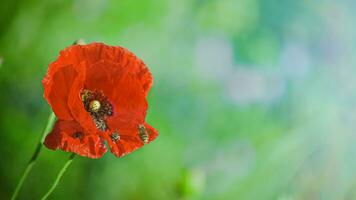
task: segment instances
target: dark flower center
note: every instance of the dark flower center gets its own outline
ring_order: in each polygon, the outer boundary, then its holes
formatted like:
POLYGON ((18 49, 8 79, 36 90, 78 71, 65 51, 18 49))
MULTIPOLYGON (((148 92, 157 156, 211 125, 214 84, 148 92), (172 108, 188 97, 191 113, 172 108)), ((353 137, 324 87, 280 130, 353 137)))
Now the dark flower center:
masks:
POLYGON ((83 102, 85 110, 90 114, 95 124, 98 129, 103 131, 107 130, 106 119, 107 116, 112 116, 113 114, 113 109, 111 104, 107 98, 102 91, 98 91, 96 90, 92 91, 88 90, 83 90, 81 93, 82 102, 83 102))

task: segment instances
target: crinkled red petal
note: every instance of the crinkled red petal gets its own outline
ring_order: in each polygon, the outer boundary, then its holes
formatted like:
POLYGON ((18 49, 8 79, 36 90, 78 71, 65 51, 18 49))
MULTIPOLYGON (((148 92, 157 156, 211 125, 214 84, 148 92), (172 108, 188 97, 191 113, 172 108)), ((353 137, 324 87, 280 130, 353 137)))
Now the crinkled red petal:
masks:
POLYGON ((87 89, 93 91, 98 90, 96 91, 101 91, 108 97, 110 97, 112 93, 114 87, 116 87, 114 84, 114 80, 116 76, 117 72, 116 72, 119 68, 117 63, 114 63, 110 61, 104 60, 103 60, 86 67, 86 76, 84 85, 85 89, 87 89))
MULTIPOLYGON (((145 144, 142 140, 139 135, 138 124, 123 120, 117 120, 116 123, 116 129, 109 132, 106 132, 103 134, 105 139, 106 139, 110 148, 110 151, 117 157, 121 157, 134 151, 141 147, 145 144), (116 141, 112 139, 112 138, 111 134, 116 133, 118 134, 120 139, 116 141)), ((152 141, 158 136, 158 132, 151 126, 145 122, 141 125, 144 125, 147 131, 148 138, 148 142, 146 144, 150 143, 152 141)))
POLYGON ((71 112, 69 110, 67 103, 69 92, 71 88, 71 85, 75 78, 77 73, 71 65, 60 67, 51 64, 49 68, 53 67, 50 73, 46 75, 42 82, 44 87, 44 96, 45 98, 51 106, 54 112, 58 118, 66 120, 72 120, 71 112))
POLYGON ((89 113, 85 110, 81 97, 81 93, 83 90, 86 77, 86 63, 82 62, 77 69, 79 70, 77 76, 72 85, 72 87, 69 94, 68 103, 67 101, 70 110, 73 117, 84 129, 89 131, 92 132, 96 132, 97 130, 92 118, 89 113))
POLYGON ((131 52, 125 48, 118 46, 108 46, 102 43, 92 43, 87 45, 73 45, 61 51, 60 55, 54 63, 55 64, 60 66, 64 66, 69 65, 77 66, 83 61, 87 62, 89 66, 99 61, 106 60, 119 64, 119 67, 130 73, 134 74, 139 80, 143 89, 146 96, 152 84, 152 76, 147 67, 142 60, 137 57, 131 52))
POLYGON ((134 123, 139 124, 143 123, 146 115, 146 111, 148 106, 146 98, 143 90, 140 85, 140 82, 132 74, 128 73, 120 73, 116 78, 114 85, 112 97, 111 98, 114 109, 114 115, 108 119, 108 123, 110 128, 114 129, 118 126, 115 123, 116 120, 120 120, 125 119, 126 121, 130 121, 134 123))
POLYGON ((47 136, 45 140, 44 145, 50 149, 57 150, 55 149, 60 149, 64 151, 71 152, 87 157, 92 158, 100 158, 107 150, 107 149, 103 141, 98 134, 89 133, 82 129, 78 123, 74 121, 66 121, 58 120, 55 125, 51 133, 47 136))
POLYGON ((139 137, 137 129, 137 125, 133 123, 128 123, 122 122, 119 124, 117 124, 117 129, 112 132, 108 132, 106 132, 104 136, 107 141, 110 148, 110 151, 117 157, 121 157, 132 152, 133 151, 143 146, 144 144, 139 137), (111 137, 111 133, 116 132, 119 134, 120 138, 118 141, 114 141, 111 137))

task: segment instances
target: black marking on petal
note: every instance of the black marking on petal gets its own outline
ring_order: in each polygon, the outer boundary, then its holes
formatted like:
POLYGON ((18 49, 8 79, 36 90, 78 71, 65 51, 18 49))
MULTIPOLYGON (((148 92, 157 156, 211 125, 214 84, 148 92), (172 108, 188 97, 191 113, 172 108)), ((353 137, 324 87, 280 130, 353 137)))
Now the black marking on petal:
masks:
POLYGON ((80 140, 83 136, 82 132, 76 132, 72 134, 72 137, 78 139, 79 138, 80 140))
POLYGON ((139 136, 142 142, 147 143, 148 143, 148 134, 146 129, 144 125, 140 124, 138 126, 138 130, 139 136))

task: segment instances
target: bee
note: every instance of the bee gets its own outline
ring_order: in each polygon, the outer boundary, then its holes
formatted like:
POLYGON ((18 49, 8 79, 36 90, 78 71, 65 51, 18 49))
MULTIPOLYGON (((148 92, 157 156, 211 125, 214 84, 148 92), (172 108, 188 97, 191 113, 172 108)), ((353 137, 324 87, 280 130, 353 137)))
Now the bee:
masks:
POLYGON ((149 139, 147 131, 144 125, 140 124, 138 126, 138 130, 139 136, 142 141, 142 142, 147 143, 148 143, 148 139, 149 139))
POLYGON ((92 116, 94 122, 96 127, 98 127, 96 128, 102 131, 106 131, 107 130, 107 126, 105 120, 103 118, 99 118, 94 116, 92 116))
POLYGON ((111 136, 110 135, 112 141, 116 142, 120 140, 120 136, 118 132, 116 131, 112 133, 111 136))

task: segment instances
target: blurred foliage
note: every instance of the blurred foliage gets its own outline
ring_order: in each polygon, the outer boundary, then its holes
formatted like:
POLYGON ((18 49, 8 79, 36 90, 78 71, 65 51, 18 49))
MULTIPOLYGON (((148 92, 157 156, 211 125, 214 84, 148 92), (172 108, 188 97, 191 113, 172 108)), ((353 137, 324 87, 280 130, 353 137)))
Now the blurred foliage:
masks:
MULTIPOLYGON (((47 69, 48 64, 55 59, 60 51, 78 38, 126 47, 143 59, 154 75, 154 85, 149 97, 149 107, 147 121, 159 130, 160 135, 156 141, 118 160, 108 152, 100 161, 77 157, 50 199, 273 199, 356 199, 356 162, 355 129, 356 87, 354 50, 356 29, 353 23, 356 16, 353 11, 356 5, 352 0, 342 0, 336 3, 330 0, 313 1, 241 0, 142 0, 75 0, 71 1, 55 0, 2 0, 0 8, 0 55, 2 62, 0 69, 0 150, 2 163, 0 167, 0 199, 9 198, 38 141, 50 109, 42 97, 41 80, 47 69)), ((69 153, 44 149, 20 193, 19 199, 38 199, 48 189, 69 153)))

